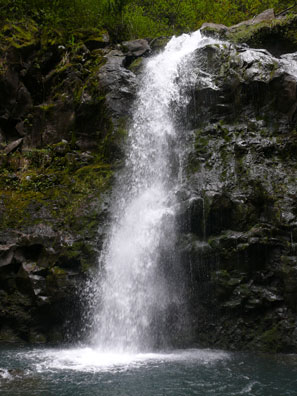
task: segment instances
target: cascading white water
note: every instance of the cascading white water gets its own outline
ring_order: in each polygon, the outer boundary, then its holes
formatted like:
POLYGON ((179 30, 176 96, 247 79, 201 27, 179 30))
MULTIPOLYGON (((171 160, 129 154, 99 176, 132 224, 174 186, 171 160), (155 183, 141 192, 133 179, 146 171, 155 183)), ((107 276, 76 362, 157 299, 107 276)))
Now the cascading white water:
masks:
POLYGON ((165 337, 162 333, 169 309, 175 306, 175 312, 182 302, 182 291, 177 289, 170 280, 173 276, 166 274, 161 262, 166 260, 172 263, 175 259, 174 247, 175 237, 174 217, 176 204, 175 193, 178 182, 177 174, 172 169, 172 145, 177 138, 172 102, 179 102, 180 86, 183 76, 179 74, 187 60, 187 56, 197 48, 215 40, 202 38, 198 31, 192 34, 172 38, 163 52, 148 60, 145 66, 136 104, 127 144, 126 162, 123 172, 119 173, 114 195, 111 228, 100 258, 100 272, 105 271, 100 284, 100 303, 95 316, 95 329, 92 341, 102 350, 129 350, 136 351, 149 349, 165 337))

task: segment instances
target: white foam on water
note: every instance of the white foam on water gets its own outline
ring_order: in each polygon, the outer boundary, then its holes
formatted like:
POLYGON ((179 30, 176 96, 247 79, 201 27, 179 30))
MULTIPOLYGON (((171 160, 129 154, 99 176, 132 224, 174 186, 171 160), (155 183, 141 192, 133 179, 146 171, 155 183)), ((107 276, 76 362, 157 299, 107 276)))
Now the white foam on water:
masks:
POLYGON ((154 353, 122 353, 110 352, 102 353, 99 349, 86 348, 66 349, 57 349, 35 350, 25 353, 22 352, 18 354, 19 359, 26 360, 39 372, 43 372, 61 370, 71 370, 85 372, 116 372, 139 368, 148 365, 152 365, 156 366, 173 362, 191 362, 202 365, 212 364, 229 358, 230 354, 222 351, 189 349, 188 350, 154 353))
POLYGON ((9 380, 13 378, 9 371, 8 370, 4 368, 0 368, 0 380, 2 379, 9 380))

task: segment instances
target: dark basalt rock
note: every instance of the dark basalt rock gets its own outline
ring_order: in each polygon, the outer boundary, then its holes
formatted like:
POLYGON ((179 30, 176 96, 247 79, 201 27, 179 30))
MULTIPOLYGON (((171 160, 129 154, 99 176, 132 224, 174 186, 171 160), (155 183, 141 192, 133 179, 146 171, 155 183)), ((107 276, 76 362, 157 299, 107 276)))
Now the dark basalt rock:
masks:
MULTIPOLYGON (((191 65, 197 76, 195 83, 189 83, 188 90, 191 94, 184 124, 189 129, 183 132, 192 140, 192 151, 188 152, 188 180, 182 188, 180 216, 178 220, 182 243, 183 264, 190 271, 189 284, 192 322, 196 330, 196 339, 201 345, 240 349, 255 349, 276 352, 296 352, 296 286, 295 282, 296 260, 296 226, 297 168, 294 154, 296 139, 296 89, 297 73, 283 61, 294 54, 277 59, 264 49, 250 49, 245 46, 224 43, 197 49, 191 65), (212 84, 204 83, 202 78, 207 72, 212 78, 212 84)), ((218 27, 217 31, 227 32, 225 27, 218 27)))
POLYGON ((135 96, 136 90, 136 75, 124 67, 127 58, 120 50, 111 50, 106 56, 106 61, 105 65, 101 67, 97 77, 106 94, 106 105, 113 122, 117 125, 127 118, 129 115, 129 109, 135 96))
POLYGON ((0 260, 0 285, 1 291, 0 295, 1 307, 0 315, 1 319, 0 340, 7 342, 22 341, 39 342, 55 341, 51 335, 53 331, 62 331, 65 321, 73 322, 73 316, 78 308, 77 292, 79 284, 83 284, 84 276, 80 267, 80 260, 75 261, 67 251, 74 245, 70 235, 66 237, 64 233, 54 231, 51 227, 41 224, 31 229, 28 229, 28 233, 19 233, 19 235, 1 235, 1 241, 9 244, 1 245, 0 260), (32 331, 36 336, 31 336, 32 331))
POLYGON ((217 89, 213 89, 203 85, 203 81, 196 84, 196 93, 191 99, 188 113, 189 117, 184 121, 190 123, 192 128, 197 126, 202 119, 206 120, 209 115, 214 123, 224 119, 228 122, 244 112, 250 117, 261 117, 261 112, 266 111, 266 118, 270 112, 271 124, 275 120, 274 113, 278 112, 278 122, 286 128, 296 116, 296 80, 277 59, 264 50, 250 50, 244 47, 236 46, 217 46, 213 45, 197 50, 196 56, 190 65, 198 72, 199 76, 203 73, 210 73, 215 76, 214 83, 217 89), (195 111, 195 106, 201 109, 205 108, 205 111, 195 111), (207 110, 211 106, 211 116, 207 110), (258 63, 262 63, 259 69, 258 63))
POLYGON ((139 39, 137 40, 126 41, 122 43, 122 46, 127 57, 128 56, 139 57, 144 55, 150 52, 152 50, 151 49, 146 39, 139 39))
POLYGON ((137 40, 127 41, 122 43, 122 46, 126 57, 125 58, 125 66, 127 67, 136 59, 142 56, 148 55, 151 51, 150 45, 148 44, 147 40, 143 39, 139 39, 137 40))

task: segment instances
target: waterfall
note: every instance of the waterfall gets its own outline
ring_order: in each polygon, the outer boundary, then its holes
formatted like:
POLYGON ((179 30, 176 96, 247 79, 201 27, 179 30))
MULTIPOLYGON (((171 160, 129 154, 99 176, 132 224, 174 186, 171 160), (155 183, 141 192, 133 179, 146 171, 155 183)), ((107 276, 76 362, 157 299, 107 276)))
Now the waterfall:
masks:
POLYGON ((179 163, 177 143, 179 132, 175 122, 175 114, 177 106, 182 106, 187 99, 181 95, 181 84, 192 76, 186 66, 190 55, 195 49, 215 40, 203 38, 198 31, 190 35, 185 34, 179 37, 173 37, 161 53, 146 61, 135 105, 133 117, 129 131, 124 169, 118 174, 113 196, 111 225, 99 261, 99 274, 96 281, 98 305, 94 317, 93 343, 103 350, 132 351, 148 350, 166 343, 168 329, 180 328, 186 320, 182 282, 182 273, 175 250, 176 234, 175 230, 176 194, 178 187, 180 171, 175 166, 179 163))

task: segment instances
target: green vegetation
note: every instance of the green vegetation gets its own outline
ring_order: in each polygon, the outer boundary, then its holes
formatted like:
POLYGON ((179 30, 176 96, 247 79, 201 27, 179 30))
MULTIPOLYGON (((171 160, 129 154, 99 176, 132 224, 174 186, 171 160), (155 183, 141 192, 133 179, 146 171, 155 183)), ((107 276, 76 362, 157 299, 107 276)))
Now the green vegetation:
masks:
POLYGON ((94 221, 98 215, 97 210, 89 207, 90 200, 100 199, 101 194, 109 188, 113 172, 112 165, 104 162, 102 155, 89 155, 87 161, 79 150, 73 148, 67 143, 62 142, 57 144, 50 145, 43 149, 30 149, 22 154, 17 151, 8 157, 6 164, 0 168, 0 196, 5 208, 2 219, 1 228, 20 227, 46 221, 58 228, 66 230, 74 230, 78 233, 86 227, 92 232, 92 228, 96 229, 98 223, 94 221))
POLYGON ((3 26, 6 19, 15 20, 32 19, 44 30, 56 30, 65 32, 70 43, 74 41, 73 31, 86 28, 108 29, 113 41, 120 41, 140 37, 153 37, 170 35, 198 29, 205 21, 231 25, 253 16, 268 8, 275 8, 277 13, 293 5, 295 1, 279 0, 179 0, 157 0, 153 1, 147 0, 0 0, 0 16, 3 26))

